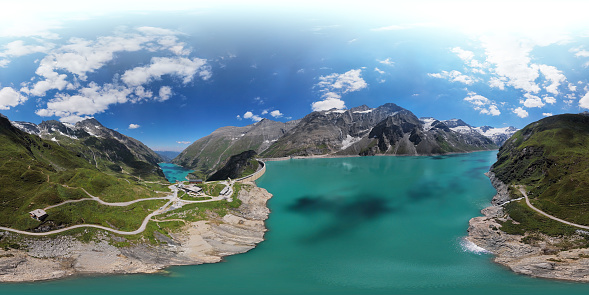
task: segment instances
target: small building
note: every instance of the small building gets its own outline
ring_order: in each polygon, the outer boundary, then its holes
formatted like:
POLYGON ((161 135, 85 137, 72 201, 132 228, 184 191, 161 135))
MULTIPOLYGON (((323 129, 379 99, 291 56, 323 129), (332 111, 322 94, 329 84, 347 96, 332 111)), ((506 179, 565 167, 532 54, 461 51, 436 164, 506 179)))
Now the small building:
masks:
POLYGON ((203 189, 199 187, 194 185, 187 185, 189 186, 185 186, 181 188, 188 193, 192 193, 197 194, 201 192, 202 190, 203 189))
POLYGON ((225 195, 229 192, 230 188, 229 186, 226 186, 221 190, 220 195, 225 195))
POLYGON ((201 179, 191 177, 187 177, 188 180, 190 184, 202 184, 203 182, 203 180, 201 179))
POLYGON ((42 209, 37 209, 30 212, 29 211, 31 218, 32 218, 39 221, 44 221, 48 216, 48 214, 42 209))

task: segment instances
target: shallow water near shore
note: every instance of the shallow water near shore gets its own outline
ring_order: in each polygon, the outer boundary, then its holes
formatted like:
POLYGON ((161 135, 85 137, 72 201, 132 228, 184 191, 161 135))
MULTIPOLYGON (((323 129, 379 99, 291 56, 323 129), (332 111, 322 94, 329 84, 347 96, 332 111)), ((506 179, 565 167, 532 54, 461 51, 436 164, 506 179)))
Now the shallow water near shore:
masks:
POLYGON ((516 274, 492 262, 492 256, 463 243, 470 218, 480 215, 479 211, 488 205, 495 191, 484 174, 495 160, 496 151, 434 157, 373 157, 330 159, 299 159, 267 163, 267 173, 258 180, 258 186, 265 188, 275 196, 268 202, 271 210, 266 240, 248 253, 227 257, 223 263, 170 268, 166 274, 81 277, 49 282, 18 284, 0 284, 0 294, 297 294, 564 294, 588 294, 589 284, 573 283, 532 278, 516 274))

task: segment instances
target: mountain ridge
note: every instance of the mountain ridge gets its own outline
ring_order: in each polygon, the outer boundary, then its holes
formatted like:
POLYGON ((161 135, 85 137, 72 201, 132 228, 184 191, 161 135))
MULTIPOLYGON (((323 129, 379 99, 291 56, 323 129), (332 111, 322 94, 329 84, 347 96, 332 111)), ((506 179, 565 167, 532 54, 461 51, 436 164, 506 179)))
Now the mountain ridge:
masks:
POLYGON ((364 105, 345 110, 334 109, 313 112, 300 119, 282 123, 266 119, 244 127, 234 127, 228 126, 219 128, 209 135, 197 140, 174 159, 173 163, 199 171, 199 176, 204 177, 213 173, 231 156, 253 149, 262 157, 270 158, 274 157, 297 156, 332 155, 336 156, 389 154, 394 155, 422 155, 494 149, 498 148, 495 140, 487 137, 482 132, 460 120, 454 120, 455 124, 430 118, 419 119, 411 112, 393 103, 388 103, 373 109, 364 105), (272 137, 264 140, 264 145, 257 139, 251 136, 247 137, 247 132, 258 129, 257 124, 273 125, 268 129, 273 129, 272 137), (470 132, 461 132, 451 129, 459 126, 468 126, 470 132), (387 125, 385 121, 395 115, 396 119, 387 125), (234 143, 240 137, 246 137, 251 141, 238 140, 239 144, 234 143), (278 124, 284 124, 282 128, 278 124))

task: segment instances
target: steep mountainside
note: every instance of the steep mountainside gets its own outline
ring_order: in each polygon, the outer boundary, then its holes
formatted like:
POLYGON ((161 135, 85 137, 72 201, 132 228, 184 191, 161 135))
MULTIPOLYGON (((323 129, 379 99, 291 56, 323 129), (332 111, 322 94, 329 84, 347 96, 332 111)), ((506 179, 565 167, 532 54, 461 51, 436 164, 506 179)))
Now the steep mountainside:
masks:
POLYGON ((574 223, 589 225, 589 117, 584 115, 566 114, 545 118, 529 125, 517 132, 502 146, 497 155, 498 159, 491 169, 498 179, 507 184, 517 184, 526 185, 532 203, 537 207, 550 214, 574 223))
MULTIPOLYGON (((57 142, 43 139, 35 135, 26 133, 13 126, 9 120, 4 117, 0 117, 0 225, 23 230, 45 231, 80 222, 79 214, 74 211, 63 211, 59 213, 52 212, 47 220, 41 224, 37 221, 30 218, 28 212, 34 209, 43 208, 68 200, 84 198, 89 197, 79 188, 83 188, 88 192, 95 196, 111 201, 128 200, 157 195, 152 191, 143 185, 137 184, 136 178, 126 174, 111 172, 105 173, 96 168, 95 164, 87 160, 83 154, 75 152, 57 142)), ((100 214, 96 211, 92 214, 100 214)))
POLYGON ((496 147, 491 140, 479 134, 462 134, 452 131, 444 124, 436 120, 425 123, 420 121, 413 113, 394 104, 389 103, 374 109, 363 106, 344 111, 335 110, 311 113, 301 120, 299 124, 266 150, 261 156, 268 157, 302 156, 330 154, 343 155, 367 155, 384 154, 407 155, 434 154, 492 149, 496 147))
POLYGON ((296 125, 300 120, 296 120, 285 123, 265 119, 254 124, 243 127, 223 127, 216 130, 211 134, 196 141, 188 147, 173 160, 173 163, 196 170, 202 176, 206 176, 220 167, 230 156, 239 154, 245 151, 252 150, 258 153, 262 152, 296 125))
POLYGON ((454 152, 494 149, 498 147, 492 140, 462 121, 452 121, 442 122, 431 118, 419 119, 411 112, 392 103, 388 103, 376 108, 370 108, 365 105, 347 110, 333 110, 313 112, 299 120, 283 123, 266 120, 244 127, 221 127, 211 134, 196 141, 178 156, 173 163, 196 170, 201 177, 206 177, 221 167, 229 157, 252 149, 262 157, 306 156, 319 155, 369 155, 384 154, 409 155, 440 154, 454 152), (452 130, 458 127, 457 122, 474 130, 468 133, 452 130))
POLYGON ((240 153, 237 155, 231 156, 225 163, 222 168, 209 177, 208 181, 225 180, 229 178, 234 179, 240 178, 240 177, 254 173, 258 169, 259 163, 253 158, 257 155, 255 151, 251 150, 240 153))
POLYGON ((463 134, 474 135, 479 134, 492 139, 497 146, 501 146, 505 141, 515 133, 518 129, 512 126, 500 128, 495 128, 488 126, 475 127, 471 126, 463 121, 459 119, 454 119, 450 120, 441 121, 445 124, 452 130, 463 134))
POLYGON ((43 122, 38 125, 26 122, 11 122, 14 126, 26 132, 54 142, 79 155, 98 168, 103 171, 125 172, 139 177, 164 177, 157 164, 163 161, 162 158, 142 143, 137 140, 105 127, 93 118, 79 122, 75 125, 67 124, 52 120, 43 122))

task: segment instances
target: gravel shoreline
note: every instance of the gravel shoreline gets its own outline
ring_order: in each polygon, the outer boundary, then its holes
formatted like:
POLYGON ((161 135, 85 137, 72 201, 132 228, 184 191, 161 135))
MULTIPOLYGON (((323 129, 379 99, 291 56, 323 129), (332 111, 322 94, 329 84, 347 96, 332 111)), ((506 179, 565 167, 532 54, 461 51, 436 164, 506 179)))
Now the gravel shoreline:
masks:
POLYGON ((506 185, 496 178, 493 173, 489 172, 487 174, 498 193, 493 197, 492 206, 485 208, 480 212, 485 216, 472 218, 469 222, 468 235, 467 240, 488 251, 495 255, 495 262, 506 266, 517 273, 543 278, 583 282, 589 282, 589 249, 575 249, 563 251, 554 246, 563 242, 562 238, 544 236, 540 242, 527 244, 522 241, 524 236, 508 234, 500 230, 501 226, 499 222, 509 218, 501 205, 510 200, 506 185))
MULTIPOLYGON (((75 275, 151 273, 159 272, 169 266, 202 264, 220 262, 223 257, 246 252, 254 248, 256 244, 264 240, 266 229, 264 222, 268 217, 269 211, 265 203, 273 196, 267 191, 252 184, 250 188, 241 190, 238 197, 242 202, 241 206, 223 217, 189 223, 178 233, 172 233, 170 237, 160 234, 155 237, 161 242, 158 246, 141 244, 120 248, 111 245, 106 241, 119 238, 105 232, 86 244, 69 236, 63 236, 32 239, 23 236, 23 243, 28 250, 0 250, 0 282, 25 282, 58 279, 75 275)), ((0 235, 17 235, 9 232, 0 232, 0 235)))

